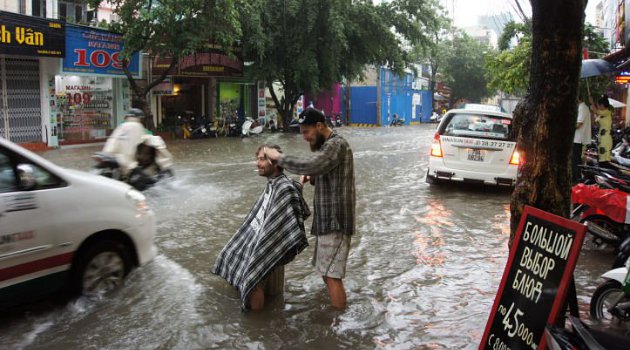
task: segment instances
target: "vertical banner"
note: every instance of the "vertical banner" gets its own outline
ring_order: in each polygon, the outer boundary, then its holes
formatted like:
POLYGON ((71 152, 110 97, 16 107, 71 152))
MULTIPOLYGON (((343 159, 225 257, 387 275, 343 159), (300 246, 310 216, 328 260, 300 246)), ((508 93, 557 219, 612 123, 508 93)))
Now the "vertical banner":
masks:
POLYGON ((563 309, 568 286, 583 242, 586 226, 535 208, 526 206, 523 212, 506 267, 485 330, 479 349, 545 349, 546 341, 543 336, 546 325, 555 323, 559 314, 563 309))
POLYGON ((258 118, 265 118, 266 116, 266 107, 265 86, 265 81, 258 81, 257 85, 258 107, 258 118))
POLYGON ((50 147, 59 147, 59 135, 60 131, 61 116, 56 105, 55 86, 55 76, 49 77, 47 86, 49 110, 48 139, 47 145, 50 147))

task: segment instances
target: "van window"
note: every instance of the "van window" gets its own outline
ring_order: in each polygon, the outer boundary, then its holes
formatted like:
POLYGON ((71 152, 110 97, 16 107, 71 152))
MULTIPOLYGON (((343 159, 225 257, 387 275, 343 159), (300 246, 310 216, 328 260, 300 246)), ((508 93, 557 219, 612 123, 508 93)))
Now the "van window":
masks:
POLYGON ((508 118, 478 114, 463 114, 459 113, 452 116, 445 127, 443 135, 448 136, 453 136, 479 138, 486 138, 504 140, 508 140, 510 135, 512 120, 508 118))
POLYGON ((13 166, 9 157, 0 150, 0 193, 14 191, 17 187, 17 178, 14 171, 13 166))

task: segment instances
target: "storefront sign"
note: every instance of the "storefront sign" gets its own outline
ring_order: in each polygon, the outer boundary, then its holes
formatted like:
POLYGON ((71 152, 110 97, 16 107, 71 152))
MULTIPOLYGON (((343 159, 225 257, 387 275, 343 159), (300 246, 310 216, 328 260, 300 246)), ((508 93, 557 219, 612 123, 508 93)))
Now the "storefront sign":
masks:
POLYGON ((546 344, 543 338, 545 326, 556 322, 558 314, 562 311, 568 286, 580 251, 586 230, 586 226, 531 207, 525 206, 503 276, 479 349, 544 349, 546 344))
POLYGON ((174 93, 174 86, 173 82, 171 78, 165 78, 165 80, 160 83, 151 90, 153 95, 173 95, 174 93))
MULTIPOLYGON (((213 52, 196 53, 179 59, 178 63, 170 70, 169 75, 175 76, 198 77, 243 77, 243 61, 236 57, 232 57, 222 52, 213 51, 213 52)), ((153 62, 152 75, 160 75, 169 67, 172 59, 169 57, 156 57, 153 62)))
POLYGON ((266 117, 266 107, 265 86, 265 82, 263 81, 258 81, 257 87, 258 93, 258 117, 262 118, 266 117))
POLYGON ((623 71, 619 73, 618 73, 616 77, 615 78, 615 83, 618 84, 629 84, 630 82, 630 71, 623 71))
POLYGON ((45 19, 0 11, 0 54, 6 54, 36 56, 63 57, 65 48, 65 24, 57 20, 45 19))
MULTIPOLYGON (((90 75, 119 76, 125 76, 123 69, 123 60, 120 53, 123 48, 123 40, 121 35, 103 30, 99 29, 68 25, 66 29, 66 53, 63 63, 63 71, 69 73, 74 73, 90 75)), ((128 69, 135 78, 140 77, 140 56, 138 52, 131 57, 128 65, 128 69)))

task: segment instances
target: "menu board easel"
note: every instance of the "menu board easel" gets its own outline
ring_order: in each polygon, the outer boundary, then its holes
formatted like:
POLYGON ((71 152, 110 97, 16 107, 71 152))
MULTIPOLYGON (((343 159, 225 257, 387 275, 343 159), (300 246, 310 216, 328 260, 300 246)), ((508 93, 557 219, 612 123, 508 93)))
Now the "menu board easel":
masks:
POLYGON ((580 251, 587 226, 526 205, 522 215, 515 238, 479 349, 545 349, 546 342, 543 336, 546 325, 555 323, 559 314, 563 309, 568 286, 580 251))

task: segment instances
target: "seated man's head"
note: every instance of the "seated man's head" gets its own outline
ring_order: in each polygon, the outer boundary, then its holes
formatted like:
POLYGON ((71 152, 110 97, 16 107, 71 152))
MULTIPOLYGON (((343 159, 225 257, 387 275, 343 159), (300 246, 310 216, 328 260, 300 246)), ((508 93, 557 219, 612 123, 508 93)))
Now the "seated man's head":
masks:
POLYGON ((260 146, 256 152, 256 163, 259 176, 274 177, 283 173, 283 168, 279 166, 276 162, 272 162, 265 154, 264 149, 267 148, 272 148, 276 150, 280 153, 282 153, 280 146, 273 144, 267 144, 260 146))

